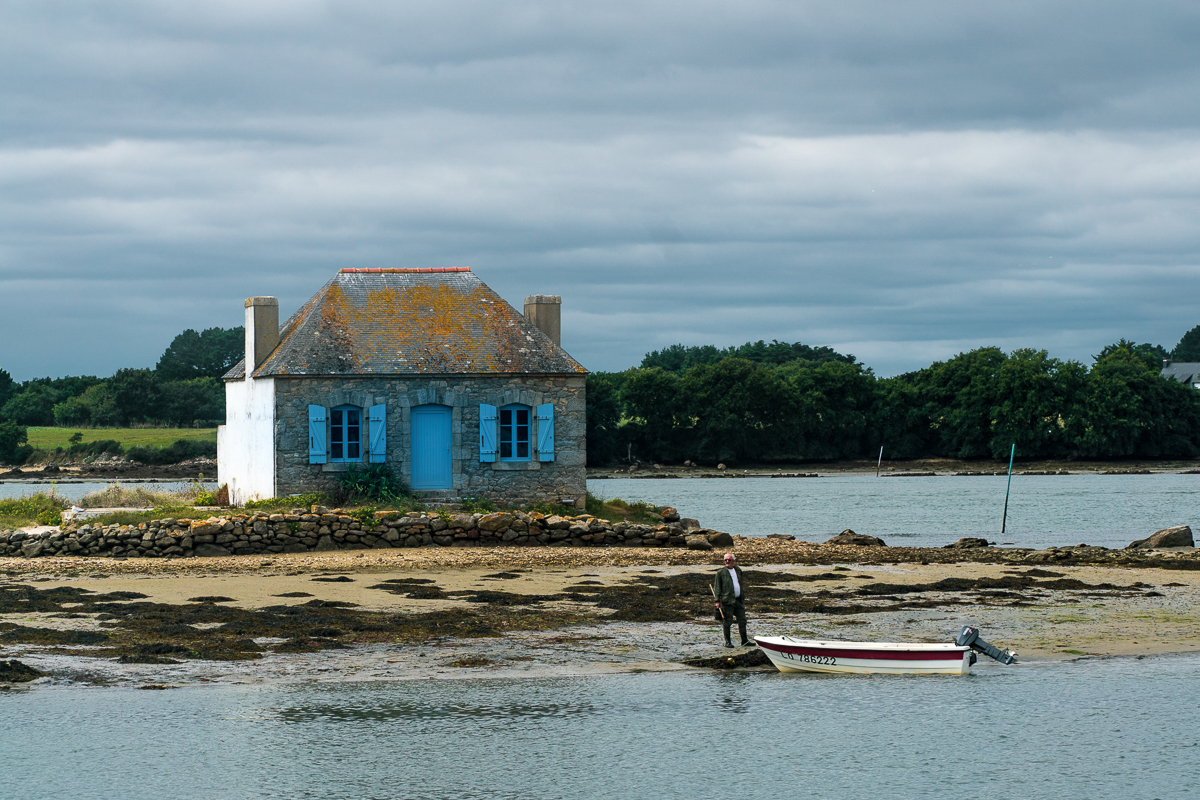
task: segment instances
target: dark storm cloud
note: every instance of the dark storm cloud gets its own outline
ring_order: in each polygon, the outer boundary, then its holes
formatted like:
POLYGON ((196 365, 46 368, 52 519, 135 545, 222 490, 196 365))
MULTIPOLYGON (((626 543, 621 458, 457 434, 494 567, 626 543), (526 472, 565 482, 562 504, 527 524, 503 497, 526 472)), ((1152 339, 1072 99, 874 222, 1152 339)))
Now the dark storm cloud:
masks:
POLYGON ((385 4, 245 1, 224 3, 9 3, 0 16, 0 285, 6 300, 0 364, 21 378, 151 364, 179 329, 239 325, 242 297, 276 293, 287 314, 340 267, 469 265, 512 303, 533 292, 564 295, 564 344, 591 369, 625 368, 649 349, 676 342, 729 344, 763 337, 834 345, 891 374, 979 345, 1034 346, 1081 360, 1121 335, 1171 345, 1196 322, 1200 141, 1196 44, 1200 18, 1192 4, 1017 4, 971 10, 954 3, 635 3, 621 4, 489 3, 385 4))

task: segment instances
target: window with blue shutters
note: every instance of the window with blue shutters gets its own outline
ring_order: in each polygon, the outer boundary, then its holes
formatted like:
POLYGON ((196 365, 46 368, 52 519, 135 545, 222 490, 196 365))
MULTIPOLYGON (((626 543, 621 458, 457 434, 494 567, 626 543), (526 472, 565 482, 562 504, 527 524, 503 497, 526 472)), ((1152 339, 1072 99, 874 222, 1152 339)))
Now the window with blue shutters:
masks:
POLYGON ((555 460, 554 452, 555 448, 554 437, 554 407, 551 402, 537 406, 536 410, 537 428, 537 442, 538 460, 544 462, 551 462, 555 460))
POLYGON ((331 462, 362 461, 362 410, 359 406, 337 406, 330 410, 329 456, 331 462))
POLYGON ((498 410, 496 406, 480 403, 480 462, 495 462, 498 454, 497 438, 498 410))
POLYGON ((531 461, 531 410, 529 406, 514 404, 499 408, 499 457, 501 461, 531 461))
POLYGON ((309 459, 312 464, 324 464, 327 460, 326 435, 327 416, 325 406, 308 405, 309 433, 309 459))
POLYGON ((371 463, 386 463, 387 458, 386 447, 386 406, 381 404, 370 407, 368 411, 369 459, 371 463))

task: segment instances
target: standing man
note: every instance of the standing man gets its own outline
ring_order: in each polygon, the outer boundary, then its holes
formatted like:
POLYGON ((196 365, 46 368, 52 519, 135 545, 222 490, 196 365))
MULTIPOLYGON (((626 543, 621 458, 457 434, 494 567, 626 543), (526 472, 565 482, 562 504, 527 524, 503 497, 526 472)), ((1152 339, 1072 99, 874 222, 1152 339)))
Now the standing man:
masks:
POLYGON ((732 619, 736 614, 742 646, 752 646, 754 642, 748 641, 745 607, 744 603, 745 589, 741 568, 736 565, 733 553, 725 553, 724 558, 724 567, 717 571, 713 586, 713 590, 723 617, 724 643, 725 647, 734 647, 730 639, 732 619))

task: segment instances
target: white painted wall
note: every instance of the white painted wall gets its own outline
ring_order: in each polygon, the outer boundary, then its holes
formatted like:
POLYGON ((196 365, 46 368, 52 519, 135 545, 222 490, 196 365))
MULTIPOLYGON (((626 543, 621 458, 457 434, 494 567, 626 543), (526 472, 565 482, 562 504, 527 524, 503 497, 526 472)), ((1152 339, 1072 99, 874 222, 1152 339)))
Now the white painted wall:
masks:
POLYGON ((273 378, 246 379, 241 381, 226 382, 226 425, 218 427, 218 483, 228 484, 231 503, 242 505, 248 500, 275 497, 275 383, 273 378))

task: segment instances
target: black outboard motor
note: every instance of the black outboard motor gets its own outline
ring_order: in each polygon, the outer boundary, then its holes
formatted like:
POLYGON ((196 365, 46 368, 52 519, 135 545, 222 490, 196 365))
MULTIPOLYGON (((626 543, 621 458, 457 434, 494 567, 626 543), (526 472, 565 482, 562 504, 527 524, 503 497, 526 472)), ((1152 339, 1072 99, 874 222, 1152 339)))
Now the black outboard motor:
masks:
POLYGON ((986 655, 1003 664, 1009 665, 1015 663, 1017 654, 1008 650, 1001 650, 979 638, 979 630, 969 626, 964 626, 962 630, 956 637, 955 644, 959 646, 968 646, 972 649, 986 655))

